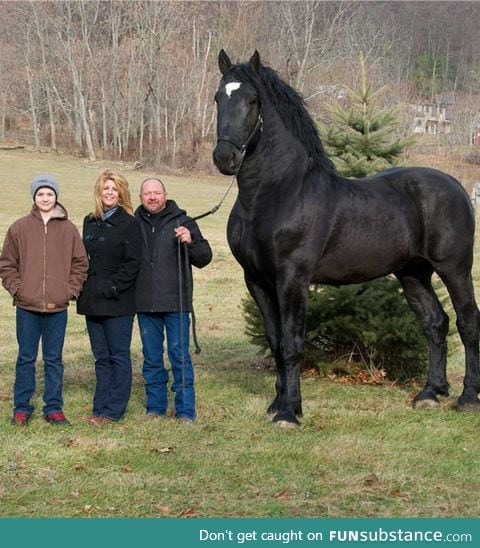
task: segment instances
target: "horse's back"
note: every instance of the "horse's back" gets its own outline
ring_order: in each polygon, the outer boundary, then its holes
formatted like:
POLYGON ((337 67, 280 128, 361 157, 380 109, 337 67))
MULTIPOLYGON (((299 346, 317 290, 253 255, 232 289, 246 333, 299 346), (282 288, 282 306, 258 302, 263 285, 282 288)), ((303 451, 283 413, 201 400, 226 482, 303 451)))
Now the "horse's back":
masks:
POLYGON ((332 203, 327 220, 318 218, 316 225, 321 247, 315 268, 314 281, 321 283, 348 283, 364 281, 400 270, 411 261, 421 258, 435 265, 448 260, 457 262, 472 254, 474 226, 473 210, 468 196, 459 182, 448 174, 429 168, 393 168, 364 179, 346 179, 334 176, 324 193, 332 203))
POLYGON ((442 171, 433 168, 419 167, 399 167, 388 169, 368 178, 356 180, 361 184, 384 184, 400 188, 402 190, 418 200, 422 200, 422 207, 436 206, 445 200, 452 200, 454 204, 467 210, 473 213, 470 201, 467 193, 459 181, 452 176, 442 171))
POLYGON ((400 211, 409 211, 425 228, 436 229, 444 229, 446 222, 474 227, 474 210, 467 193, 459 181, 447 173, 432 168, 414 167, 405 168, 391 168, 364 179, 348 180, 356 189, 359 197, 371 196, 371 201, 380 203, 387 209, 395 206, 400 211))

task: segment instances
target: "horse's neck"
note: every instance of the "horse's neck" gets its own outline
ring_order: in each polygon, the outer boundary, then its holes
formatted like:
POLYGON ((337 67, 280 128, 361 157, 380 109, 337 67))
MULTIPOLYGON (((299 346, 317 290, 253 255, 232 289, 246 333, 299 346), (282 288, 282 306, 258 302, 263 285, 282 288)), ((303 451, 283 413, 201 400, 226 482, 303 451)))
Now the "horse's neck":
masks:
POLYGON ((264 128, 263 133, 251 159, 247 157, 244 170, 248 179, 253 179, 266 185, 271 184, 278 186, 285 178, 289 178, 295 174, 301 177, 302 166, 306 165, 307 157, 305 149, 298 139, 286 129, 276 111, 270 111, 265 114, 264 128))
POLYGON ((265 207, 265 203, 271 201, 272 197, 280 194, 288 196, 291 192, 293 185, 297 188, 301 186, 308 161, 304 149, 293 141, 289 143, 288 139, 281 139, 276 134, 271 140, 266 133, 251 157, 247 157, 241 170, 237 177, 239 203, 244 211, 245 215, 253 214, 265 207))

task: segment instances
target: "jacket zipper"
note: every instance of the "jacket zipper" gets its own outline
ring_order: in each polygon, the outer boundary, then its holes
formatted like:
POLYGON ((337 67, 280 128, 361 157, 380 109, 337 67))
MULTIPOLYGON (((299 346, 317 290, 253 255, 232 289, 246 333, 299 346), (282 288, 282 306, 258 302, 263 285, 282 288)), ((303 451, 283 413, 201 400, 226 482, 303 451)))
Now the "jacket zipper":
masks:
MULTIPOLYGON (((155 245, 155 241, 153 244, 153 248, 149 251, 151 251, 150 257, 151 259, 150 264, 152 271, 154 266, 154 261, 155 245)), ((155 232, 155 227, 153 224, 151 227, 152 234, 156 233, 155 232)), ((151 312, 152 314, 154 311, 152 307, 151 312)))
MULTIPOLYGON (((150 250, 150 259, 151 257, 150 265, 153 270, 154 262, 153 258, 155 249, 155 244, 154 242, 153 249, 150 250)), ((151 229, 152 234, 156 233, 155 232, 155 226, 153 225, 152 224, 151 229)), ((147 248, 149 247, 147 243, 147 248)))
POLYGON ((47 253, 46 249, 47 231, 47 226, 45 223, 44 228, 44 239, 43 260, 44 264, 43 265, 43 310, 45 313, 47 308, 46 305, 46 268, 47 256, 46 258, 47 253))

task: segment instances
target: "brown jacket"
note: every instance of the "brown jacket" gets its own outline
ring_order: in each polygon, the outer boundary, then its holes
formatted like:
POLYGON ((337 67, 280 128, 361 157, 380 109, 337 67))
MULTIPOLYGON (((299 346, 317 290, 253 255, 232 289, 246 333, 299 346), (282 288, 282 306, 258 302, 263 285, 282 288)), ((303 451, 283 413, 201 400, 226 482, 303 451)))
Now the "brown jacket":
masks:
POLYGON ((87 275, 88 261, 85 249, 78 230, 68 218, 65 208, 57 203, 54 213, 45 225, 35 204, 30 214, 17 220, 9 229, 6 235, 0 260, 0 275, 3 285, 14 298, 14 304, 21 308, 37 312, 58 312, 66 309, 70 300, 78 297, 87 275))

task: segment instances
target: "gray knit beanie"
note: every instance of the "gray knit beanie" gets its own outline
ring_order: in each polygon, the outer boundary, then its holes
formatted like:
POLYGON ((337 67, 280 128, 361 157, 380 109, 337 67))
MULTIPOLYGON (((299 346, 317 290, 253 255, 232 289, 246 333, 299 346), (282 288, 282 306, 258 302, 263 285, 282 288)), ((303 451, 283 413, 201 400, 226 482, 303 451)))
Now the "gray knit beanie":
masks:
POLYGON ((46 174, 42 175, 36 177, 31 183, 30 190, 31 190, 32 198, 35 199, 36 192, 43 187, 47 187, 51 189, 55 192, 56 198, 58 200, 59 191, 59 187, 58 183, 54 177, 50 175, 46 174))

